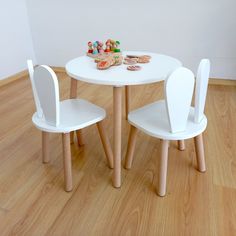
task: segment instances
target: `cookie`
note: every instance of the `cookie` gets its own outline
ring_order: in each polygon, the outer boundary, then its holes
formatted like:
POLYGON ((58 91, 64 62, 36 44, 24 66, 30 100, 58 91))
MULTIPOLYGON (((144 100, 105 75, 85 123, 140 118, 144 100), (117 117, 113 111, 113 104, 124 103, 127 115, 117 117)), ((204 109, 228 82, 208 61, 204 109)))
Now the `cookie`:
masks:
POLYGON ((141 66, 129 66, 128 65, 127 70, 133 71, 137 71, 141 70, 141 66))

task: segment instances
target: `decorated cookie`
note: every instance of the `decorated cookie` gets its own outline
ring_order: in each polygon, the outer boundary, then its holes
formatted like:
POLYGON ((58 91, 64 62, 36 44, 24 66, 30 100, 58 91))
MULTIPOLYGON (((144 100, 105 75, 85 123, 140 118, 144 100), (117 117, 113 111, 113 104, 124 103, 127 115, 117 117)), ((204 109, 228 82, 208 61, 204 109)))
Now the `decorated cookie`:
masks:
POLYGON ((141 70, 141 66, 129 66, 128 65, 127 70, 133 71, 137 71, 141 70))

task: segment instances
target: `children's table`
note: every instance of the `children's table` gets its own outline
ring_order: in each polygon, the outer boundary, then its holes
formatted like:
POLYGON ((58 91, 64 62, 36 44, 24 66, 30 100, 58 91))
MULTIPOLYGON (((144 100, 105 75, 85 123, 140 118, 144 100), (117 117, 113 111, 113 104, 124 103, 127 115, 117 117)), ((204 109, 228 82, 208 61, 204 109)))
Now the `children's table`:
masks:
POLYGON ((138 64, 143 68, 138 71, 130 71, 126 69, 128 65, 113 66, 106 70, 99 70, 96 68, 96 64, 93 59, 87 56, 82 56, 69 61, 66 65, 66 72, 71 78, 71 98, 75 98, 77 89, 77 80, 95 84, 108 85, 113 86, 113 143, 114 166, 113 177, 113 187, 121 187, 121 137, 122 115, 122 87, 126 86, 135 85, 147 84, 162 81, 174 70, 182 66, 182 63, 178 60, 172 57, 154 53, 139 51, 124 51, 122 56, 129 55, 150 55, 151 57, 150 63, 142 64, 138 64))

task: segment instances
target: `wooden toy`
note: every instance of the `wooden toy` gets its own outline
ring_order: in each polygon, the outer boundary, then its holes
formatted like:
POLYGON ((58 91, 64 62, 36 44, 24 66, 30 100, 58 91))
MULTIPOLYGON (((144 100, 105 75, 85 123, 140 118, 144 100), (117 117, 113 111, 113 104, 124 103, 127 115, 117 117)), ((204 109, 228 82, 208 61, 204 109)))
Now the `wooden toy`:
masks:
POLYGON ((114 47, 115 45, 114 52, 120 52, 120 51, 119 47, 120 43, 119 41, 116 41, 114 47))
POLYGON ((98 54, 98 48, 97 50, 98 44, 99 43, 95 42, 93 44, 93 50, 92 54, 98 54))
POLYGON ((92 42, 88 42, 88 52, 86 53, 93 53, 93 46, 92 42))
POLYGON ((123 63, 129 65, 133 65, 137 64, 138 60, 137 58, 126 58, 128 57, 125 58, 123 63))
POLYGON ((105 52, 107 53, 111 52, 111 41, 108 39, 106 42, 106 47, 105 52))
POLYGON ((129 66, 128 65, 127 70, 133 71, 137 71, 141 70, 141 66, 129 66))
POLYGON ((101 41, 97 41, 98 47, 97 45, 98 51, 100 54, 104 53, 103 44, 101 41))
POLYGON ((97 59, 97 69, 102 70, 108 69, 109 67, 113 66, 117 66, 122 64, 123 58, 121 54, 119 53, 114 53, 107 56, 107 58, 103 59, 102 58, 99 62, 97 59))

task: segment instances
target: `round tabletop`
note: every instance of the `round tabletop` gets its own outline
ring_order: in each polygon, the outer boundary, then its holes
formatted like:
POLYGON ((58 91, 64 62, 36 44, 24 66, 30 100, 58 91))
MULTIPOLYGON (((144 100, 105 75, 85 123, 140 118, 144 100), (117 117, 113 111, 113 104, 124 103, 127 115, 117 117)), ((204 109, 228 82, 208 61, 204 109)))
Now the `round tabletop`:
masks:
POLYGON ((90 83, 116 86, 135 85, 152 83, 164 80, 167 76, 170 73, 182 65, 180 61, 174 58, 164 55, 154 53, 138 51, 125 51, 121 53, 124 57, 127 55, 150 55, 151 57, 150 63, 142 64, 138 64, 143 68, 138 71, 131 71, 127 70, 127 65, 123 64, 118 66, 113 66, 106 70, 98 70, 94 61, 94 59, 87 56, 82 56, 74 59, 70 61, 66 64, 66 71, 69 76, 75 79, 86 82, 90 83))

